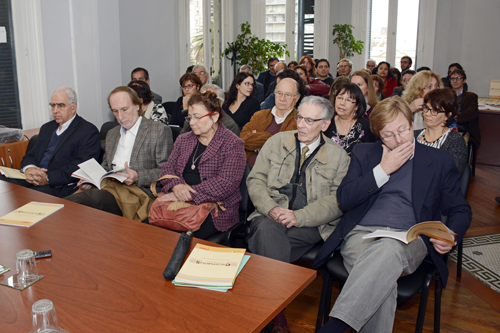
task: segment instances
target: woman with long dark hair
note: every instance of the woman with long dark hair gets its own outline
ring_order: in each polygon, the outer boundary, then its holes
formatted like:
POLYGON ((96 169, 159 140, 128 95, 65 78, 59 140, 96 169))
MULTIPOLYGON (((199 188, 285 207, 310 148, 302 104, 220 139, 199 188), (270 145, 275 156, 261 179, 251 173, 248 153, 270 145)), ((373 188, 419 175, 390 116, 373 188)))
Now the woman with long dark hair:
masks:
POLYGON ((256 95, 255 80, 252 74, 241 72, 236 75, 231 85, 229 90, 226 94, 226 98, 222 107, 225 112, 236 122, 241 130, 244 125, 249 122, 254 113, 260 110, 260 103, 255 96, 256 95))

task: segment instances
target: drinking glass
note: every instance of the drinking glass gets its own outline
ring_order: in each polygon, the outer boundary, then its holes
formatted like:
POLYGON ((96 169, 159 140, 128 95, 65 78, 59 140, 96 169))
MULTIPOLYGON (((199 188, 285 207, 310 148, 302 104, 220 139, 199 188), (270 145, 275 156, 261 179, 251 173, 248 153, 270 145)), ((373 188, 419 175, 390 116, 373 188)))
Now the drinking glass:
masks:
POLYGON ((60 331, 55 310, 52 301, 47 299, 43 299, 34 303, 32 307, 32 315, 33 333, 59 333, 60 331))
POLYGON ((39 278, 37 270, 36 263, 33 251, 28 249, 19 251, 16 255, 17 259, 16 263, 17 277, 17 283, 24 284, 29 284, 35 282, 39 278))

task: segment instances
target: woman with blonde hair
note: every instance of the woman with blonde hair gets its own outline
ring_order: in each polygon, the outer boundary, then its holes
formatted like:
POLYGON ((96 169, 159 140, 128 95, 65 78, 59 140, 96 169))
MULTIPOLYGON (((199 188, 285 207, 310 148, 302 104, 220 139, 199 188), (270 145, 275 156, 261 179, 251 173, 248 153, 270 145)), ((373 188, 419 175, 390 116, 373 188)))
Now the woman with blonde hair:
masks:
POLYGON ((436 73, 429 70, 425 70, 420 72, 419 72, 414 76, 411 79, 403 93, 403 98, 409 105, 414 115, 413 118, 413 126, 414 130, 419 130, 427 127, 424 122, 423 118, 422 109, 424 102, 424 97, 430 92, 443 86, 440 76, 436 73))
POLYGON ((368 119, 369 115, 374 107, 378 104, 378 100, 372 80, 371 75, 364 71, 360 70, 361 71, 356 71, 352 74, 350 82, 358 85, 363 93, 364 97, 365 97, 366 103, 369 108, 363 116, 368 119))

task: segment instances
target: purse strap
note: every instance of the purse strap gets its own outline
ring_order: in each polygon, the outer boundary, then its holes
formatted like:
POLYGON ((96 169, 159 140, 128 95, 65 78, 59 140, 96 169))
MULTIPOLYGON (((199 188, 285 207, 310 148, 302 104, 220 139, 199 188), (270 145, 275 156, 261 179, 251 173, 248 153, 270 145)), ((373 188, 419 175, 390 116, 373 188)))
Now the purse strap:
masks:
POLYGON ((158 182, 165 179, 172 179, 179 178, 178 176, 172 175, 165 175, 152 182, 150 186, 150 189, 154 196, 157 197, 158 195, 157 191, 156 190, 156 186, 157 182, 158 182))

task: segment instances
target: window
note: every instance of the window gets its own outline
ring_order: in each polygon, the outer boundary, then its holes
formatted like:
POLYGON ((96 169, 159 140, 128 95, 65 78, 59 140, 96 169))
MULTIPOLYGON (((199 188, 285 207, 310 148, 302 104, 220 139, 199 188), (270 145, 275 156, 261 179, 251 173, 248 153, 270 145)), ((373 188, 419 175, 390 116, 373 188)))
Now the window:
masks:
POLYGON ((387 38, 388 16, 389 4, 388 0, 372 0, 371 25, 371 29, 370 52, 369 58, 373 59, 378 63, 381 61, 386 61, 387 45, 387 38))
POLYGON ((398 18, 397 27, 396 50, 396 60, 393 66, 400 68, 400 58, 406 55, 413 59, 412 69, 414 69, 416 52, 418 23, 419 15, 415 15, 412 13, 418 13, 419 9, 419 0, 406 0, 402 1, 400 0, 398 4, 398 18))

